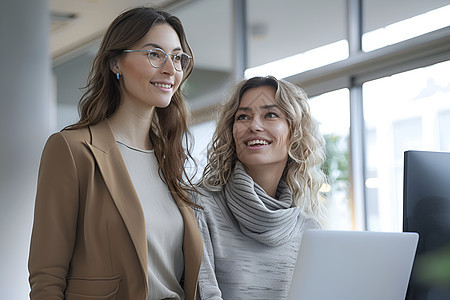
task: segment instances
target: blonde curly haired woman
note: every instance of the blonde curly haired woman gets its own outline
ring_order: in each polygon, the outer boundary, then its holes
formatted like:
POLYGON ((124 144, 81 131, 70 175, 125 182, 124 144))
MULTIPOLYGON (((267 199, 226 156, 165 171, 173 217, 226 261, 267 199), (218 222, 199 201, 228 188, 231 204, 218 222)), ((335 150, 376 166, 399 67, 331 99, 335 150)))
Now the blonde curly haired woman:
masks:
POLYGON ((208 160, 199 189, 201 193, 194 195, 195 202, 204 208, 195 211, 204 242, 204 254, 199 276, 199 293, 202 299, 285 299, 287 295, 302 236, 303 230, 321 228, 320 221, 323 214, 323 205, 319 196, 319 188, 327 180, 320 167, 325 159, 324 147, 325 143, 310 112, 305 92, 291 83, 270 76, 250 78, 239 83, 230 99, 222 106, 213 139, 208 149, 208 160))

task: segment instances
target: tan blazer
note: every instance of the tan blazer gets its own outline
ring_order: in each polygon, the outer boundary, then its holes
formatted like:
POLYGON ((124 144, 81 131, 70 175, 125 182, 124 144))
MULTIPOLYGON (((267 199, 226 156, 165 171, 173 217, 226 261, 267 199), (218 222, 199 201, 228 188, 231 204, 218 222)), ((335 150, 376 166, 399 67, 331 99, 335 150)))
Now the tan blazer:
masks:
MULTIPOLYGON (((48 140, 42 155, 37 188, 34 221, 30 248, 29 265, 31 293, 31 299, 114 299, 147 300, 148 289, 147 242, 144 215, 139 201, 114 138, 109 122, 105 120, 99 124, 82 129, 72 130, 64 130, 51 136, 48 140)), ((197 280, 203 250, 201 237, 191 208, 175 198, 184 220, 184 241, 183 246, 185 265, 184 286, 186 298, 194 300, 196 296, 197 280)))

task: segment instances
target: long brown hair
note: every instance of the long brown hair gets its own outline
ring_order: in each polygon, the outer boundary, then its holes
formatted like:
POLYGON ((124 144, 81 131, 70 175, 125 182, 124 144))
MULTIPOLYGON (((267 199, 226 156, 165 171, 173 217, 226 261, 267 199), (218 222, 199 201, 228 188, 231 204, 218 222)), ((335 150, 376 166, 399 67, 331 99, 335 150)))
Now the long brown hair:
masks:
MULTIPOLYGON (((108 27, 96 56, 93 61, 85 91, 78 105, 80 120, 65 129, 76 129, 96 124, 111 116, 119 107, 121 100, 121 91, 119 83, 110 68, 110 62, 114 61, 123 54, 123 50, 127 49, 139 42, 155 24, 168 24, 174 29, 178 36, 183 50, 192 57, 193 53, 187 41, 181 21, 168 13, 151 7, 141 7, 133 8, 120 14, 108 27)), ((172 97, 170 104, 164 108, 155 108, 151 124, 150 137, 154 147, 155 154, 159 163, 159 168, 167 184, 180 198, 188 204, 192 204, 185 188, 192 187, 191 181, 192 175, 188 175, 185 170, 185 164, 189 161, 196 162, 192 159, 189 149, 192 139, 188 129, 188 124, 190 120, 190 114, 181 90, 182 85, 191 73, 193 68, 193 57, 189 67, 184 71, 183 78, 179 87, 172 97)))

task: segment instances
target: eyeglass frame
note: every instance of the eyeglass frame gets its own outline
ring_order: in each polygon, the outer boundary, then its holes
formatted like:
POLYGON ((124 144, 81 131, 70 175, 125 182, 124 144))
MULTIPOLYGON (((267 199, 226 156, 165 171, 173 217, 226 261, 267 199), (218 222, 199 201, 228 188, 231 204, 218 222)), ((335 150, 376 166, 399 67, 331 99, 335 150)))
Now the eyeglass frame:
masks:
POLYGON ((143 49, 137 50, 123 50, 123 53, 143 52, 147 52, 147 57, 150 64, 155 68, 161 68, 166 64, 168 56, 172 56, 172 63, 174 67, 175 70, 179 72, 183 71, 189 67, 192 56, 184 52, 180 52, 176 54, 170 53, 166 53, 163 49, 159 48, 152 48, 154 49, 147 50, 143 49), (165 55, 164 57, 164 61, 161 66, 156 66, 152 64, 149 54, 156 50, 160 51, 165 55), (189 63, 185 69, 184 70, 181 66, 181 70, 178 70, 175 65, 173 59, 177 56, 182 55, 180 54, 185 54, 188 58, 189 59, 189 63))

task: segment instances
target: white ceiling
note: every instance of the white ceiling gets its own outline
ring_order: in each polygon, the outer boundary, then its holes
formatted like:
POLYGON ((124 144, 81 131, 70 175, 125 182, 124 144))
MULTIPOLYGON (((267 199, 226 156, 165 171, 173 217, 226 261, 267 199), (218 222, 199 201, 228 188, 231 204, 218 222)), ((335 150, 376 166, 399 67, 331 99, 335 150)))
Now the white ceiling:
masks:
POLYGON ((101 38, 107 27, 116 16, 121 12, 131 7, 138 5, 153 5, 165 7, 173 7, 188 1, 160 0, 154 0, 150 2, 143 0, 50 0, 51 22, 51 42, 50 46, 52 59, 57 59, 66 54, 88 45, 101 38))

